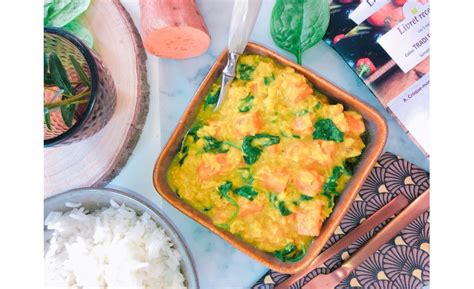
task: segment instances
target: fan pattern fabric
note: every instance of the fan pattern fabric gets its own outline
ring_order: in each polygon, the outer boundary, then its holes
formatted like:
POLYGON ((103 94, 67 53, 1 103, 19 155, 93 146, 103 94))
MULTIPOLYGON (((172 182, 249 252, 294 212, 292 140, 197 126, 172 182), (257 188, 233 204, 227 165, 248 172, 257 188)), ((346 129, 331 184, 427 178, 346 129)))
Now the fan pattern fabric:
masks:
MULTIPOLYGON (((430 269, 429 254, 430 229, 429 216, 428 210, 401 231, 398 235, 383 246, 373 255, 352 272, 350 276, 338 285, 336 289, 364 288, 371 289, 420 289, 429 284, 429 273, 430 269)), ((361 189, 353 204, 333 236, 329 240, 323 250, 328 248, 399 194, 404 194, 411 202, 419 195, 429 188, 429 173, 402 159, 390 153, 384 153, 380 158, 361 189)), ((324 265, 312 271, 297 283, 292 285, 291 289, 299 289, 319 274, 326 274, 336 269, 388 223, 387 221, 365 235, 348 247, 326 261, 324 265)), ((290 275, 269 270, 251 289, 271 289, 286 280, 290 275)))

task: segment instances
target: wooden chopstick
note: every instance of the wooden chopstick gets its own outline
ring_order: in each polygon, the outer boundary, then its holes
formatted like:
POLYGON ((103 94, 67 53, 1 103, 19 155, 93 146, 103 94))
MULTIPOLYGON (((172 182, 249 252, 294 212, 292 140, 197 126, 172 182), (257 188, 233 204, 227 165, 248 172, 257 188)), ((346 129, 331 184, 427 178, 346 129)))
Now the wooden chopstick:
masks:
POLYGON ((357 227, 351 231, 329 248, 323 252, 305 269, 294 274, 282 283, 275 287, 275 289, 287 289, 294 283, 305 276, 316 268, 320 266, 330 258, 344 249, 380 224, 394 215, 407 206, 409 202, 403 195, 400 194, 388 203, 368 218, 357 227))
POLYGON ((414 201, 410 204, 396 217, 377 234, 371 239, 348 260, 339 268, 329 274, 318 275, 304 286, 303 289, 333 289, 341 282, 358 266, 373 254, 383 245, 389 240, 396 236, 401 230, 422 214, 429 209, 429 200, 430 192, 429 189, 423 193, 414 201))

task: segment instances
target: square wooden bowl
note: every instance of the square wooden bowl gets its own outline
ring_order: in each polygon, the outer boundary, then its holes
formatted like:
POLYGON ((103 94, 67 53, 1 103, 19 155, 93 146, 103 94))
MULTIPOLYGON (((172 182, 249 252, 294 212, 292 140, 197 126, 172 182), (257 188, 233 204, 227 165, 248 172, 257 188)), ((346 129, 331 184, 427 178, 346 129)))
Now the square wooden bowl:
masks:
POLYGON ((363 116, 367 130, 364 139, 366 146, 359 161, 354 170, 353 176, 340 196, 330 217, 324 223, 320 235, 314 239, 307 252, 306 256, 296 263, 283 262, 270 254, 257 249, 251 245, 241 240, 229 232, 215 226, 209 217, 187 204, 172 191, 167 181, 167 172, 174 156, 178 152, 182 139, 194 121, 200 105, 204 100, 212 84, 220 76, 227 59, 227 50, 223 51, 196 92, 188 107, 160 155, 155 165, 153 176, 154 185, 159 194, 172 205, 183 213, 207 228, 228 242, 241 251, 272 269, 284 273, 294 273, 308 266, 319 253, 343 218, 360 188, 376 162, 385 144, 387 136, 387 128, 385 120, 375 109, 347 93, 320 76, 264 47, 253 43, 249 43, 245 52, 270 57, 280 64, 294 68, 296 72, 303 75, 320 91, 332 101, 343 104, 347 108, 357 111, 363 116))

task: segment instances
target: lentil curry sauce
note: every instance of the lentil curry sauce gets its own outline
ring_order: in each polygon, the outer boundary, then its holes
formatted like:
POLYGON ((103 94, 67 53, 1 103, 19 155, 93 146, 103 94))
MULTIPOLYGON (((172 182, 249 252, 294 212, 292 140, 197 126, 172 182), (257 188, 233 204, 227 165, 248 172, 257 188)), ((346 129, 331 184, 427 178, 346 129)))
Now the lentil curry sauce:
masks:
POLYGON ((313 238, 319 235, 322 224, 332 211, 335 200, 351 177, 351 169, 365 146, 361 136, 366 130, 360 113, 345 110, 341 104, 330 104, 326 96, 315 90, 305 78, 289 67, 282 67, 269 58, 256 55, 244 55, 239 58, 236 77, 231 84, 228 94, 217 111, 212 112, 220 90, 220 80, 214 83, 199 110, 195 122, 184 137, 180 150, 174 158, 168 172, 168 184, 185 201, 211 218, 214 224, 230 232, 259 249, 273 254, 281 260, 293 262, 300 260, 304 256, 307 247, 313 238))

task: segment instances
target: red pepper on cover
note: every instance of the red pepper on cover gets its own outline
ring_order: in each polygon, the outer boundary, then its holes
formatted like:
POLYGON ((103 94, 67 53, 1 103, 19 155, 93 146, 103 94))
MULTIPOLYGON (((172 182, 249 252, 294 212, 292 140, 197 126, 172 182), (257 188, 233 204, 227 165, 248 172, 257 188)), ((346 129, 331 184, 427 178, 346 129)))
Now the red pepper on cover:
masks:
POLYGON ((339 34, 337 35, 333 38, 333 45, 334 45, 343 38, 346 36, 343 34, 339 34))
POLYGON ((406 0, 392 0, 393 3, 398 6, 402 6, 408 1, 406 0))
POLYGON ((356 72, 361 78, 365 78, 369 76, 376 71, 376 68, 372 61, 368 58, 362 58, 358 60, 356 64, 356 72))

